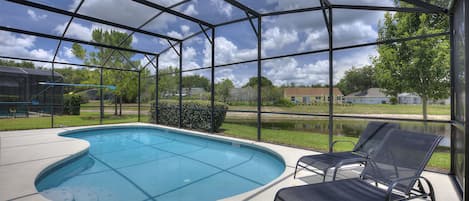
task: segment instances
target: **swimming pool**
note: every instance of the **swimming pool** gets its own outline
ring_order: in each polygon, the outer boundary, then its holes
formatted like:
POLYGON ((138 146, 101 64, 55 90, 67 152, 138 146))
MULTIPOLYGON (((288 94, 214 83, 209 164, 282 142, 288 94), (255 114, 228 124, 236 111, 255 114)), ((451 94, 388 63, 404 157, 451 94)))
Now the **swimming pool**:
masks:
POLYGON ((52 200, 109 200, 138 201, 143 200, 192 201, 217 200, 236 195, 264 185, 281 175, 285 168, 285 164, 281 158, 267 151, 247 145, 207 138, 155 127, 141 127, 133 126, 84 130, 67 133, 66 136, 87 140, 90 144, 88 153, 56 167, 39 176, 36 182, 36 187, 43 196, 52 200))

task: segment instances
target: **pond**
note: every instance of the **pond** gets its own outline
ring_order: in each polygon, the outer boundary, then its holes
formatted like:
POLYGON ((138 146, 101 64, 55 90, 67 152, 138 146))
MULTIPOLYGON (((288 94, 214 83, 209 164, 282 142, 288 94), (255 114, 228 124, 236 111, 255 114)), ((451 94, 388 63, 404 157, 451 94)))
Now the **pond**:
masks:
MULTIPOLYGON (((268 129, 281 130, 301 131, 324 134, 327 135, 329 131, 328 126, 328 120, 325 118, 317 118, 309 120, 303 120, 281 119, 275 118, 277 119, 262 119, 262 128, 268 129)), ((398 123, 401 129, 410 131, 430 133, 444 136, 444 138, 440 144, 440 146, 446 147, 450 147, 450 138, 451 134, 450 125, 446 123, 429 123, 415 122, 393 121, 391 123, 398 123)), ((333 129, 334 135, 338 136, 359 137, 370 121, 368 120, 335 119, 334 122, 333 129)), ((258 123, 253 119, 226 119, 225 122, 230 123, 236 123, 256 127, 258 123)))

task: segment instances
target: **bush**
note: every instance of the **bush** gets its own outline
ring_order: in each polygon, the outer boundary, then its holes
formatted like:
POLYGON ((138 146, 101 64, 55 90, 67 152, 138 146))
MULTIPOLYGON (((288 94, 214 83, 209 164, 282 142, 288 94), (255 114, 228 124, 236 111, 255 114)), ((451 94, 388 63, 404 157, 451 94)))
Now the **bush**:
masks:
POLYGON ((395 105, 399 102, 398 101, 397 97, 391 97, 390 99, 390 103, 391 105, 395 105))
POLYGON ((81 100, 82 100, 80 95, 74 94, 68 94, 64 95, 64 114, 73 115, 80 115, 80 108, 81 100))
POLYGON ((295 104, 291 101, 285 98, 280 98, 276 103, 275 101, 274 106, 289 107, 293 107, 295 104))
MULTIPOLYGON (((185 128, 197 129, 206 130, 210 130, 211 126, 211 106, 209 101, 201 101, 192 100, 188 101, 183 101, 182 108, 182 127, 185 128)), ((159 102, 159 123, 163 125, 174 126, 178 126, 179 122, 178 113, 178 108, 179 104, 178 101, 169 101, 165 100, 159 102)), ((224 121, 228 107, 226 104, 219 102, 215 102, 214 107, 215 107, 214 114, 214 130, 217 131, 221 126, 224 121)), ((150 121, 154 123, 155 117, 155 104, 153 101, 151 104, 152 106, 150 110, 150 121)))

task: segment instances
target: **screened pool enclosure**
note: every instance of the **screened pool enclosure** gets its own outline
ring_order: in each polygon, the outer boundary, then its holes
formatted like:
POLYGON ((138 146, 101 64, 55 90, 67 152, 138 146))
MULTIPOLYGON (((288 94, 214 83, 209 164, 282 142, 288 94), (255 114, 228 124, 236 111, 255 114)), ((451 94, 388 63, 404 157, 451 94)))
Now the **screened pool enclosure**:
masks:
MULTIPOLYGON (((42 78, 24 87, 2 78, 0 92, 2 112, 18 112, 10 108, 23 108, 20 116, 2 115, 0 119, 6 130, 103 124, 127 122, 146 122, 199 130, 255 140, 332 152, 332 141, 356 137, 369 121, 392 121, 400 124, 403 129, 428 132, 446 136, 437 151, 440 158, 430 162, 434 170, 452 175, 461 192, 469 192, 466 176, 469 160, 466 149, 468 142, 466 96, 468 79, 465 75, 469 68, 467 63, 469 30, 465 20, 469 18, 469 3, 462 0, 347 1, 343 0, 263 0, 259 1, 239 0, 134 0, 105 1, 83 0, 51 1, 43 0, 8 0, 0 2, 0 66, 15 66, 14 70, 27 74, 41 74, 42 78), (415 82, 432 83, 432 78, 446 84, 436 87, 427 84, 427 93, 443 89, 444 93, 436 98, 428 97, 417 90, 393 90, 402 85, 392 78, 412 79, 412 73, 406 77, 398 73, 374 76, 366 88, 350 88, 345 78, 360 69, 373 69, 378 72, 374 66, 390 66, 398 64, 381 59, 409 46, 418 50, 440 48, 433 56, 440 66, 447 66, 447 77, 442 76, 446 71, 434 71, 425 79, 415 78, 415 82), (425 27, 418 24, 394 25, 412 15, 427 23, 425 27), (33 85, 37 89, 25 98, 14 98, 27 92, 33 85), (78 94, 79 100, 72 98, 78 94)), ((424 60, 408 52, 395 58, 418 63, 424 60)), ((3 78, 7 71, 0 71, 3 78)), ((417 74, 425 70, 416 69, 417 74)))

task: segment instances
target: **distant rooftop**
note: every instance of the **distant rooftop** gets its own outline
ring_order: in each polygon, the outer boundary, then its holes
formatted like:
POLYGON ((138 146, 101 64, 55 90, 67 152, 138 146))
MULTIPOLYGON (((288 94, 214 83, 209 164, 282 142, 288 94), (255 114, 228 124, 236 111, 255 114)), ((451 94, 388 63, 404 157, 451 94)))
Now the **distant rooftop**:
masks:
MULTIPOLYGON (((51 76, 51 71, 49 70, 36 69, 30 68, 12 67, 0 66, 0 73, 20 74, 23 75, 30 75, 47 76, 51 76)), ((56 72, 54 72, 54 76, 64 77, 62 75, 56 72)))
POLYGON ((347 97, 388 97, 384 92, 383 94, 383 89, 379 88, 369 88, 369 89, 352 93, 346 96, 347 97))

